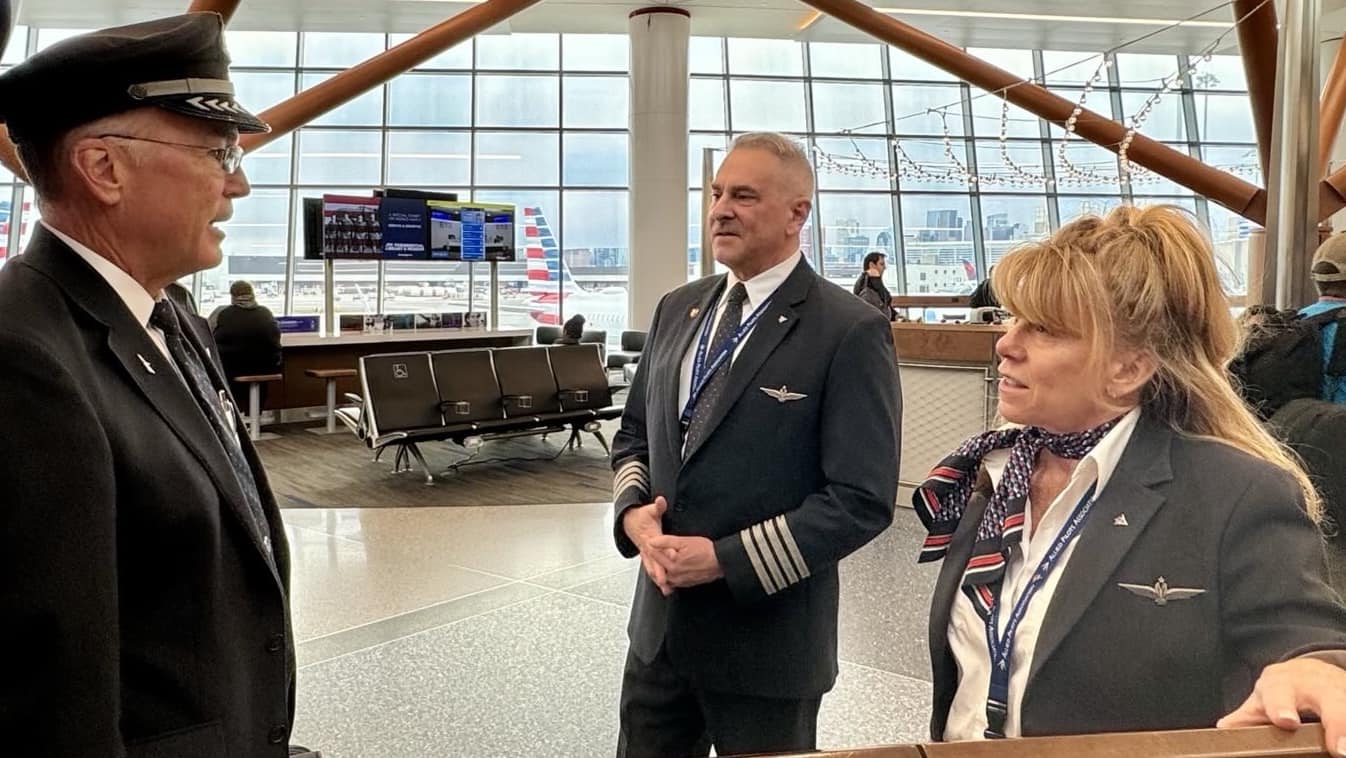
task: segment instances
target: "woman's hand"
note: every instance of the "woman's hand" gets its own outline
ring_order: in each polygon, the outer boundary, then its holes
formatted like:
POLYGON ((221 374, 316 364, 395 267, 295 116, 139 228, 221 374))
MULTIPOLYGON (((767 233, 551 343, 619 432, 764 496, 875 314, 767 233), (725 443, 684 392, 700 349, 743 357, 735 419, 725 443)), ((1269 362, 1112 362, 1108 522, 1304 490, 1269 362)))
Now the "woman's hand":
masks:
POLYGON ((1346 758, 1346 670, 1322 660, 1302 657, 1267 666, 1261 673, 1250 696, 1240 707, 1217 722, 1218 729, 1272 724, 1283 729, 1294 730, 1301 726, 1300 713, 1316 714, 1322 722, 1328 752, 1339 758, 1346 758))

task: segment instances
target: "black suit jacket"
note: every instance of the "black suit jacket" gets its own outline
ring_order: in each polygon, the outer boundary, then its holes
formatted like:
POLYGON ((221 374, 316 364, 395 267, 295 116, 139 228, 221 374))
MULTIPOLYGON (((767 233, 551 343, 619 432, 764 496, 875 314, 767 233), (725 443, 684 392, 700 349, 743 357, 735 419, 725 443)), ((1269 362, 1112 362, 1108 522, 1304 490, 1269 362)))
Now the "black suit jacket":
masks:
POLYGON ((900 393, 890 328, 883 316, 846 291, 820 278, 802 260, 777 291, 730 369, 728 385, 700 443, 683 454, 677 403, 681 361, 724 288, 725 276, 702 279, 667 294, 658 305, 613 448, 616 543, 625 556, 637 554, 620 525, 624 509, 663 495, 670 506, 663 523, 665 533, 711 538, 726 578, 664 597, 641 569, 629 626, 632 651, 649 662, 664 644, 673 665, 704 689, 778 697, 815 697, 830 689, 836 677, 837 561, 872 539, 891 523, 896 491, 900 425, 900 393))
MULTIPOLYGON (((27 252, 0 271, 0 500, 0 733, 34 742, 18 755, 229 758, 284 756, 292 712, 294 661, 287 605, 288 555, 280 518, 263 470, 240 424, 238 430, 268 517, 275 569, 248 523, 246 506, 221 444, 181 378, 112 288, 75 253, 44 229, 37 230, 27 252)), ((180 311, 185 333, 205 355, 212 344, 202 320, 180 311)), ((218 389, 226 385, 213 359, 207 367, 218 389)))
MULTIPOLYGON (((1218 718, 1242 704, 1265 665, 1312 651, 1346 648, 1346 611, 1325 581, 1323 544, 1303 511, 1301 496, 1291 478, 1268 463, 1214 441, 1179 434, 1143 415, 1104 491, 1096 501, 1048 607, 1037 642, 1021 708, 1022 736, 1213 727, 1218 718), (1203 594, 1161 605, 1118 586, 1123 583, 1153 586, 1162 575, 1170 587, 1205 589, 1203 594), (1126 525, 1114 523, 1124 514, 1126 525)), ((946 641, 952 606, 986 500, 976 494, 953 538, 934 591, 929 631, 934 683, 932 738, 941 740, 958 681, 958 668, 946 641)))

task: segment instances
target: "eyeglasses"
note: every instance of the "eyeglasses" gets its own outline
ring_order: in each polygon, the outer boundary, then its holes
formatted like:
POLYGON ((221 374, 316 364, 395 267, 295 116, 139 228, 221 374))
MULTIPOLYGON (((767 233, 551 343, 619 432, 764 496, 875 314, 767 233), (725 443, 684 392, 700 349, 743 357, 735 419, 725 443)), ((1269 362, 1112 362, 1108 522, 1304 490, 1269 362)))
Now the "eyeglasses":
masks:
POLYGON ((113 138, 154 143, 164 145, 203 151, 208 154, 217 161, 226 174, 234 174, 240 166, 245 152, 240 145, 232 145, 225 147, 211 147, 172 142, 143 137, 115 134, 102 134, 98 138, 113 138))

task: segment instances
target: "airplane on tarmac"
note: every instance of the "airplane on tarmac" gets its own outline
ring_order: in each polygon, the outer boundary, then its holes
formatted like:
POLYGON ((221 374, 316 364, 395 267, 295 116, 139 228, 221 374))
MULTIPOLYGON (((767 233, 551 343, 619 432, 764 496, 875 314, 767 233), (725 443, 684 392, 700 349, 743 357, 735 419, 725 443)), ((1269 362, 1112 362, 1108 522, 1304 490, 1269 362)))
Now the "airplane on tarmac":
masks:
POLYGON ((628 293, 626 287, 608 286, 591 289, 584 288, 575 281, 562 255, 540 207, 524 207, 521 214, 525 238, 528 308, 533 323, 545 325, 559 325, 573 314, 582 314, 586 320, 586 328, 613 331, 626 328, 628 293))

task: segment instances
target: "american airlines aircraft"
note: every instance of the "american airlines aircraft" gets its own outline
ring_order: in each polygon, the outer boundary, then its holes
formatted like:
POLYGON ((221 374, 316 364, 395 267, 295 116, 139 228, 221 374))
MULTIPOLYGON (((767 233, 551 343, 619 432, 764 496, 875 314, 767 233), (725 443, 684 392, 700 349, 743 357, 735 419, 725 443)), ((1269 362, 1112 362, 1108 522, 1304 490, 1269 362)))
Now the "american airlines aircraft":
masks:
POLYGON ((528 307, 530 316, 535 324, 560 325, 564 319, 558 315, 558 302, 566 318, 578 313, 586 317, 586 328, 608 330, 611 338, 613 332, 626 328, 628 293, 625 287, 615 286, 587 289, 578 284, 571 275, 543 213, 539 207, 523 207, 521 217, 525 235, 526 269, 528 284, 528 307))

